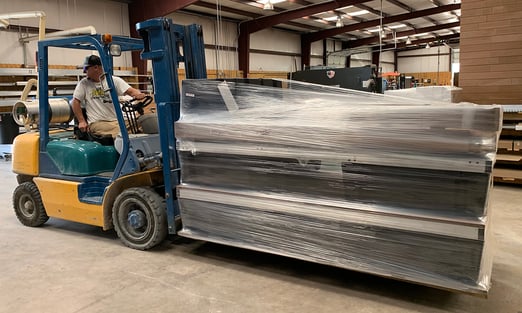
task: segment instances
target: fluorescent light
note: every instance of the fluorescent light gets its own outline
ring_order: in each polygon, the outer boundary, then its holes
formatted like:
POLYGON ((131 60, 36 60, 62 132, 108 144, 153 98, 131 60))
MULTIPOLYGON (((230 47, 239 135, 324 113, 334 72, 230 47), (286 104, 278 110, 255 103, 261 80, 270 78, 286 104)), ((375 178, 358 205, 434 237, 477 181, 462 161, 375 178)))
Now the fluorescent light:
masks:
POLYGON ((273 4, 272 4, 271 0, 269 0, 264 4, 263 9, 264 10, 273 10, 274 8, 273 4))
POLYGON ((356 16, 363 15, 369 13, 369 11, 367 10, 361 10, 359 11, 345 13, 348 15, 351 16, 356 16))
POLYGON ((329 21, 335 21, 339 19, 339 16, 333 16, 329 17, 323 18, 323 20, 331 22, 329 21))
POLYGON ((400 24, 396 25, 391 25, 387 26, 388 28, 393 29, 401 28, 407 26, 404 24, 400 24))
POLYGON ((336 23, 336 27, 338 27, 339 28, 344 26, 344 24, 340 15, 337 19, 336 23))
POLYGON ((270 4, 275 4, 280 3, 285 1, 287 0, 259 0, 257 1, 256 2, 256 3, 263 4, 263 5, 267 3, 268 2, 272 3, 270 4))

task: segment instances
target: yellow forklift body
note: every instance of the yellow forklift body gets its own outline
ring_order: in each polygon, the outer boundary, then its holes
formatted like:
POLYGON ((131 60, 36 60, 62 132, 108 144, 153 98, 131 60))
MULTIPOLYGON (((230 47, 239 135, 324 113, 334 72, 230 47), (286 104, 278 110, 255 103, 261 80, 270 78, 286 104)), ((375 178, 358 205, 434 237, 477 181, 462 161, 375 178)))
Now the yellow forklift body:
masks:
POLYGON ((31 132, 29 133, 22 134, 15 137, 13 145, 13 151, 12 168, 14 173, 33 176, 37 176, 39 173, 38 159, 39 155, 39 133, 35 132, 31 132))
POLYGON ((103 227, 104 223, 103 216, 103 206, 99 205, 80 202, 78 195, 78 182, 59 180, 39 177, 35 177, 34 180, 40 192, 41 196, 47 215, 53 217, 103 227))

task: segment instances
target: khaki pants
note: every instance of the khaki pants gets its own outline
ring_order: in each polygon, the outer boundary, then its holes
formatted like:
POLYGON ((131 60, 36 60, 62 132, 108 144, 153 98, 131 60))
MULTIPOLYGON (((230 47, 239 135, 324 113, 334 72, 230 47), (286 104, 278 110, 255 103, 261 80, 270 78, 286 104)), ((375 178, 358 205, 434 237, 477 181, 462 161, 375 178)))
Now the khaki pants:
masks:
POLYGON ((118 121, 98 121, 90 124, 89 125, 90 132, 95 135, 100 136, 111 136, 115 139, 120 132, 120 127, 119 129, 118 121))

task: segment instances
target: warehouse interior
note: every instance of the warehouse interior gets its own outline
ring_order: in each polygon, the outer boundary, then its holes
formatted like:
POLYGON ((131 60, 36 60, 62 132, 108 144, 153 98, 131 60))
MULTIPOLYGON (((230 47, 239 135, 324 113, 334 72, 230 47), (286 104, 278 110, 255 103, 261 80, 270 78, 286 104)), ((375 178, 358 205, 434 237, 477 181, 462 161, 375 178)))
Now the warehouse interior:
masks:
POLYGON ((0 253, 0 312, 404 312, 522 312, 521 292, 522 218, 519 209, 522 181, 522 141, 521 36, 517 31, 522 5, 519 1, 459 0, 258 0, 146 0, 39 1, 3 3, 0 9, 0 142, 0 175, 6 187, 0 190, 3 201, 0 253), (100 78, 107 102, 123 109, 115 115, 122 133, 108 141, 78 137, 78 120, 72 100, 90 67, 99 65, 105 72, 100 78), (146 98, 122 99, 110 74, 121 77, 146 98), (100 55, 101 65, 87 63, 86 55, 100 55))

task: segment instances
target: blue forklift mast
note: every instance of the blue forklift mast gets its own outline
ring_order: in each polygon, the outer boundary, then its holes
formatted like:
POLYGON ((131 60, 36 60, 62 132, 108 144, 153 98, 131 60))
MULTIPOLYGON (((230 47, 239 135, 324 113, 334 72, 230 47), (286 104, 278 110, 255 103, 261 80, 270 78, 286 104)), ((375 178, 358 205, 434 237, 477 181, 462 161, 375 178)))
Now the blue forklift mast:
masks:
POLYGON ((135 27, 143 39, 144 48, 141 54, 142 59, 152 61, 154 92, 158 116, 158 122, 162 155, 165 196, 167 206, 168 234, 176 234, 175 218, 179 215, 179 209, 176 202, 176 186, 180 181, 180 168, 176 148, 176 141, 174 124, 180 117, 180 83, 178 77, 178 63, 184 62, 186 79, 202 79, 207 77, 202 27, 198 25, 192 25, 184 26, 173 24, 170 19, 158 18, 138 23, 135 27), (182 46, 183 54, 179 53, 182 46))

